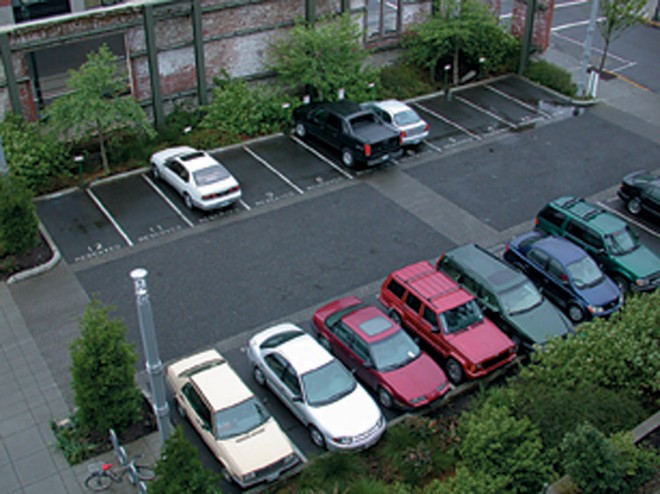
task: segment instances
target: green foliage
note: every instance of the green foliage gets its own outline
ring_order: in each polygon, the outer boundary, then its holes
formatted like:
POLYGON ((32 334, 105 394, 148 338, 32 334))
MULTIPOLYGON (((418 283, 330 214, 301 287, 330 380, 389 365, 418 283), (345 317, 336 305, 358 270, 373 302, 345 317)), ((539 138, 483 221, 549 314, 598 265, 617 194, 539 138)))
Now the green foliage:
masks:
POLYGON ((599 318, 580 326, 576 335, 566 340, 552 340, 543 351, 533 354, 532 363, 521 371, 520 377, 547 389, 556 388, 574 389, 585 384, 626 392, 647 404, 649 410, 655 410, 660 388, 660 291, 655 292, 629 296, 624 307, 607 320, 599 318))
POLYGON ((102 45, 98 51, 88 54, 87 61, 76 71, 71 69, 67 85, 71 92, 55 100, 46 112, 50 123, 56 131, 62 134, 64 138, 71 138, 75 140, 96 140, 99 146, 105 174, 110 172, 106 148, 106 142, 111 131, 119 129, 133 132, 137 135, 143 133, 153 137, 155 133, 145 113, 136 100, 129 95, 123 95, 126 90, 125 82, 118 75, 118 57, 112 53, 106 45, 102 45))
POLYGON ((318 489, 339 488, 343 489, 365 476, 365 462, 363 457, 357 452, 339 452, 337 453, 327 454, 314 458, 301 475, 299 481, 299 487, 308 492, 317 492, 318 489))
POLYGON ((611 42, 623 33, 635 25, 645 21, 645 8, 647 4, 647 0, 601 0, 599 4, 602 20, 596 24, 605 43, 598 71, 602 73, 605 63, 611 42))
POLYGON ((6 255, 21 254, 27 252, 37 244, 38 236, 38 221, 32 195, 30 191, 21 180, 5 175, 0 175, 0 255, 6 255))
POLYGON ((79 324, 82 335, 71 344, 72 370, 72 387, 75 394, 76 417, 83 429, 105 437, 110 427, 120 434, 137 421, 140 415, 142 398, 134 379, 137 356, 134 348, 126 340, 127 327, 121 320, 110 317, 108 308, 102 306, 95 298, 88 306, 79 324))
POLYGON ((71 465, 76 465, 108 449, 107 443, 99 444, 93 442, 82 432, 74 415, 69 418, 66 424, 60 426, 51 420, 50 426, 56 440, 57 447, 64 455, 67 461, 71 465))
POLYGON ((525 75, 530 79, 542 85, 550 88, 560 93, 573 98, 577 93, 577 86, 572 81, 571 74, 566 70, 544 60, 538 60, 530 63, 527 68, 525 75))
POLYGON ((380 90, 379 95, 380 99, 386 99, 393 98, 403 100, 415 97, 421 95, 431 93, 437 88, 429 81, 428 76, 424 71, 412 65, 401 62, 397 62, 383 68, 380 72, 380 90))
POLYGON ((198 456, 198 451, 184 436, 182 429, 179 425, 165 443, 161 458, 156 465, 156 479, 149 486, 149 494, 216 494, 221 492, 218 486, 220 478, 204 468, 198 456))
POLYGON ((479 71, 480 58, 484 60, 484 70, 491 73, 509 69, 515 59, 518 42, 511 34, 507 33, 485 3, 479 0, 443 0, 437 3, 437 12, 422 23, 416 25, 401 39, 406 50, 406 58, 414 64, 427 69, 431 78, 435 80, 440 79, 445 65, 449 63, 453 70, 453 83, 458 84, 460 66, 479 71))
POLYGON ((282 38, 271 45, 269 52, 269 68, 276 71, 278 79, 295 92, 310 91, 313 98, 332 101, 337 99, 338 89, 344 88, 347 99, 358 101, 374 99, 369 84, 378 82, 378 71, 364 65, 369 53, 363 47, 361 41, 362 34, 358 25, 348 14, 337 17, 323 19, 314 24, 299 23, 292 29, 287 37, 282 38))
POLYGON ((11 175, 22 180, 35 195, 49 190, 54 180, 63 176, 70 176, 69 166, 70 162, 67 152, 67 146, 58 142, 53 136, 47 134, 41 125, 27 121, 14 113, 9 113, 0 125, 0 134, 7 163, 11 175))
POLYGON ((512 479, 507 475, 492 477, 485 471, 477 469, 473 471, 462 465, 459 465, 454 476, 443 482, 437 479, 432 481, 419 492, 422 494, 489 494, 510 492, 509 487, 512 479))
POLYGON ((460 445, 459 452, 461 458, 460 465, 473 473, 480 472, 486 477, 500 482, 506 477, 509 482, 505 492, 514 493, 538 493, 544 481, 552 474, 543 453, 543 447, 537 427, 526 417, 516 418, 507 407, 495 405, 487 401, 471 412, 464 412, 459 429, 462 440, 460 445))
POLYGON ((215 85, 213 101, 206 110, 206 114, 200 124, 200 128, 210 130, 226 135, 225 140, 237 142, 243 138, 263 135, 282 130, 290 120, 292 110, 291 105, 285 105, 287 97, 267 86, 257 86, 250 88, 244 80, 230 78, 227 73, 223 72, 222 76, 214 79, 215 85))

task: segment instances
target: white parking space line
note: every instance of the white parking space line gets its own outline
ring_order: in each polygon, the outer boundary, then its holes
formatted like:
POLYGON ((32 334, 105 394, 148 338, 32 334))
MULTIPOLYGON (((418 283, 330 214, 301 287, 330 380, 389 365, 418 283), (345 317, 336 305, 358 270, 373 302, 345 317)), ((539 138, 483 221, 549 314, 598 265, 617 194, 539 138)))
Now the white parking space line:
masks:
POLYGON ((528 104, 523 101, 516 98, 503 91, 489 85, 483 86, 488 90, 489 90, 500 96, 513 102, 524 108, 533 112, 541 114, 544 118, 551 118, 552 115, 540 109, 528 104))
POLYGON ((298 144, 316 156, 323 161, 328 164, 338 172, 344 176, 349 179, 355 178, 350 174, 338 166, 333 162, 315 149, 310 146, 300 139, 292 135, 291 139, 298 144))
POLYGON ((476 140, 480 140, 483 138, 478 135, 473 133, 459 124, 441 115, 426 107, 419 102, 414 102, 413 105, 418 107, 427 112, 436 118, 443 121, 448 124, 456 128, 465 133, 476 140))
POLYGON ((439 153, 442 153, 442 149, 440 147, 436 146, 429 141, 427 140, 424 141, 424 142, 426 146, 439 153))
POLYGON ((621 213, 610 207, 606 205, 600 200, 597 204, 614 214, 620 217, 626 221, 633 224, 637 227, 645 231, 651 235, 656 238, 660 238, 660 233, 659 233, 627 215, 621 213))
POLYGON ((513 123, 505 119, 474 103, 467 99, 460 96, 456 95, 456 99, 469 106, 505 124, 511 129, 516 129, 516 125, 513 123))
MULTIPOLYGON (((611 52, 608 52, 607 58, 615 60, 621 64, 621 66, 611 71, 614 72, 618 72, 637 65, 637 61, 632 61, 619 56, 611 52)), ((583 47, 583 41, 576 40, 570 37, 554 32, 553 35, 559 38, 564 41, 583 47)), ((592 51, 602 55, 603 50, 598 48, 592 48, 592 51)))
POLYGON ((248 204, 243 201, 243 199, 240 199, 238 202, 248 211, 252 210, 251 209, 251 208, 248 204))
POLYGON ((572 1, 560 3, 555 3, 555 9, 561 8, 572 7, 578 5, 579 5, 587 4, 589 2, 586 0, 575 0, 577 1, 572 1))
POLYGON ((304 194, 304 191, 284 175, 272 166, 264 159, 252 150, 246 146, 241 146, 245 151, 252 156, 263 165, 289 185, 300 194, 304 194))
POLYGON ((142 177, 148 184, 175 212, 190 228, 194 227, 194 223, 188 219, 178 207, 171 201, 153 181, 150 177, 143 173, 142 177))
POLYGON ((123 230, 107 209, 105 207, 97 196, 92 192, 91 188, 87 188, 86 191, 88 195, 104 215, 110 222, 127 244, 132 247, 134 244, 129 237, 123 230))
MULTIPOLYGON (((561 25, 557 26, 551 28, 551 33, 555 33, 559 31, 576 27, 587 25, 591 22, 588 19, 586 20, 580 21, 561 25)), ((599 17, 596 22, 600 22, 606 18, 603 17, 599 17)))

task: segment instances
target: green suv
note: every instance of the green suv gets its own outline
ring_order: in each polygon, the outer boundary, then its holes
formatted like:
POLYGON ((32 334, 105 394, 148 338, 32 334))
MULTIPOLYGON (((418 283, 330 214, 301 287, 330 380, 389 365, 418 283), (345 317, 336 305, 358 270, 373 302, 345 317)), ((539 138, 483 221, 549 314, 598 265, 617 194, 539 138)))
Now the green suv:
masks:
POLYGON ((536 228, 551 234, 567 238, 584 249, 600 264, 602 268, 620 287, 622 291, 652 291, 660 285, 660 258, 652 251, 641 243, 636 234, 625 221, 601 208, 580 198, 566 196, 555 200, 546 205, 538 214, 535 221, 536 228))
POLYGON ((485 314, 516 343, 517 351, 522 353, 532 351, 535 345, 542 345, 551 338, 562 337, 573 332, 572 323, 553 305, 541 295, 533 283, 523 274, 489 252, 475 244, 468 244, 456 248, 442 255, 436 265, 436 269, 445 273, 474 295, 478 299, 485 314))

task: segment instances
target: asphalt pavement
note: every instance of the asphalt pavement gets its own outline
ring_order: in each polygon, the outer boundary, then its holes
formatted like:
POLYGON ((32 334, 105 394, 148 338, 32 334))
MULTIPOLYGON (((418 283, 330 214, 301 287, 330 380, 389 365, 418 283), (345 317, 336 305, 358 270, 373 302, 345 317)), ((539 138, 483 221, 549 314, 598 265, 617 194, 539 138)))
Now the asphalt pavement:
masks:
MULTIPOLYGON (((70 265, 63 259, 55 267, 35 276, 13 283, 0 285, 0 368, 0 489, 5 494, 31 493, 76 494, 86 491, 82 484, 90 464, 101 460, 115 462, 111 453, 73 468, 68 466, 62 454, 56 449, 54 437, 50 429, 50 421, 64 419, 73 410, 73 397, 69 385, 69 361, 68 344, 78 335, 77 321, 86 308, 90 297, 70 265), (49 328, 58 328, 57 333, 50 337, 49 328)), ((614 78, 600 82, 598 95, 600 102, 589 111, 633 134, 659 144, 660 96, 622 79, 614 78)), ((435 230, 441 244, 443 238, 437 230, 452 236, 452 225, 446 225, 423 204, 417 201, 405 205, 435 230)), ((148 462, 154 462, 160 447, 158 433, 126 446, 130 455, 144 453, 148 462)), ((547 59, 561 66, 576 69, 575 59, 568 54, 552 49, 545 55, 547 59)), ((446 191, 429 189, 428 196, 435 206, 451 207, 451 201, 442 195, 446 191)), ((373 186, 382 194, 388 194, 388 174, 376 179, 373 186)), ((125 483, 113 485, 110 492, 121 493, 137 492, 133 486, 125 483)), ((475 222, 475 236, 487 238, 491 231, 475 222)), ((127 270, 126 293, 130 296, 132 292, 127 270)), ((454 232, 461 241, 466 230, 454 232)), ((145 385, 143 372, 138 375, 141 384, 145 385)), ((238 347, 236 340, 226 345, 238 347)), ((372 277, 374 273, 366 273, 365 278, 372 277)), ((266 249, 262 255, 267 256, 271 253, 266 249)), ((499 225, 492 225, 494 232, 499 225)))

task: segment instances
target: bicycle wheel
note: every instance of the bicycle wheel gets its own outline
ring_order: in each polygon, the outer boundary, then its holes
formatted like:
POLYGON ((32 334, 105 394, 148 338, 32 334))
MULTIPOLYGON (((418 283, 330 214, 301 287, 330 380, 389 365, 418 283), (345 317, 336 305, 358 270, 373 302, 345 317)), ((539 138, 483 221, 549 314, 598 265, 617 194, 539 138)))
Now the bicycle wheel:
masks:
POLYGON ((89 476, 84 482, 86 487, 94 491, 103 491, 109 488, 113 480, 103 472, 101 473, 95 473, 89 476))
POLYGON ((138 479, 148 481, 154 479, 156 475, 154 470, 151 466, 143 465, 136 464, 135 467, 137 474, 138 479))

